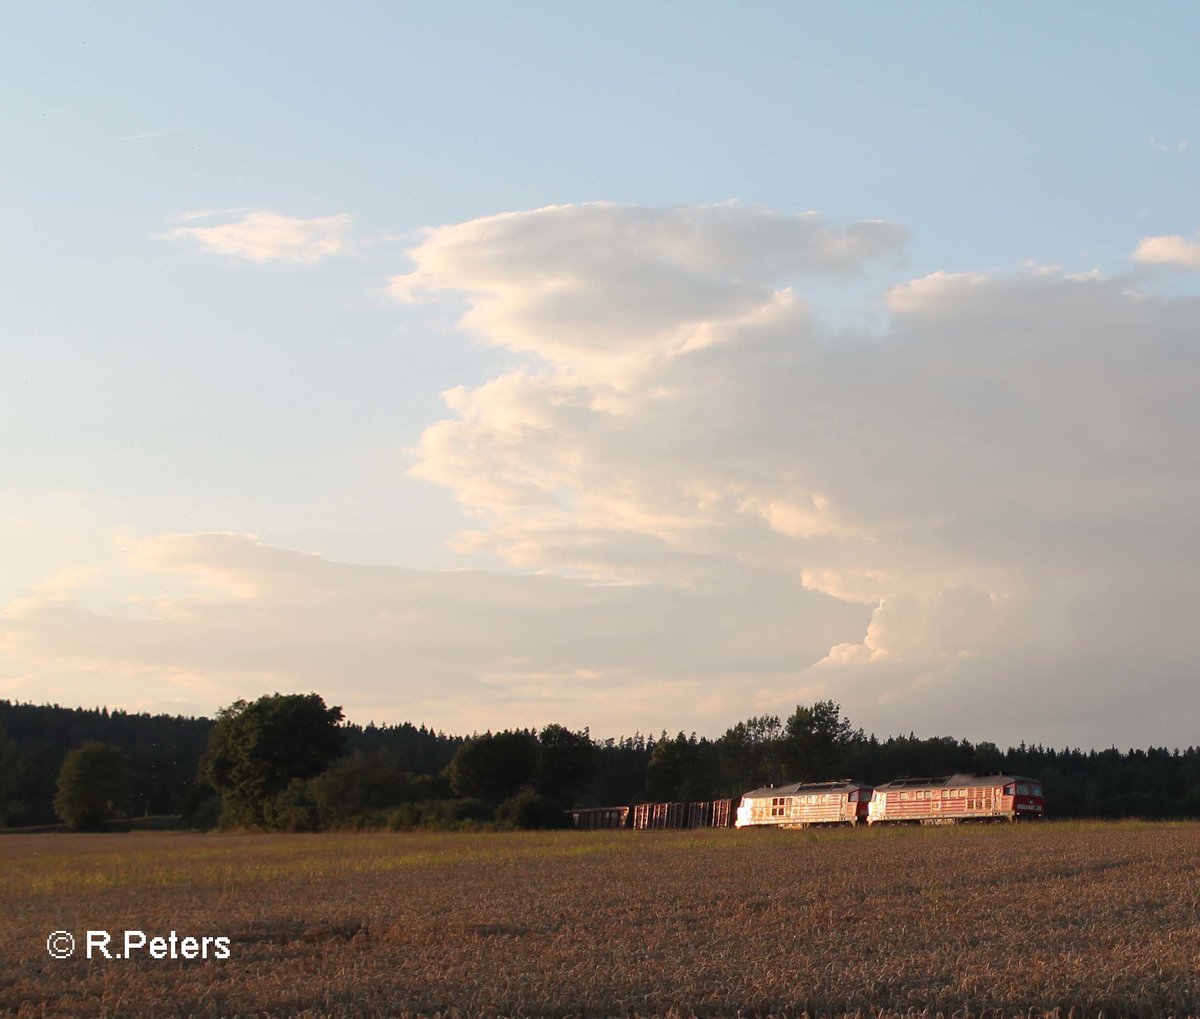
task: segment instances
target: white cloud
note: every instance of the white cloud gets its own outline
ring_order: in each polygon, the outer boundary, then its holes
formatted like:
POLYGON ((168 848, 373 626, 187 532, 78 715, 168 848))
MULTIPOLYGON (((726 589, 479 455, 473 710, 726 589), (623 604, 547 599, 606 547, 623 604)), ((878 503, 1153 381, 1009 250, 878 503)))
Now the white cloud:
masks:
POLYGON ((350 233, 354 218, 350 213, 308 219, 286 216, 267 210, 234 209, 221 212, 184 213, 178 219, 191 222, 207 218, 237 216, 227 221, 209 226, 175 227, 165 235, 170 239, 192 239, 205 250, 222 255, 256 262, 281 261, 310 265, 324 258, 345 253, 351 249, 350 233))
MULTIPOLYGON (((1194 648, 1188 620, 1196 595, 1200 548, 1187 521, 1200 507, 1194 392, 1200 359, 1193 341, 1196 303, 1131 292, 1130 282, 1036 266, 1014 273, 939 273, 890 288, 883 297, 892 321, 879 336, 837 332, 812 319, 801 293, 800 273, 848 266, 809 251, 789 260, 780 248, 751 257, 722 239, 761 228, 762 212, 725 206, 715 215, 604 208, 546 209, 433 231, 400 289, 467 294, 466 325, 487 340, 530 355, 520 366, 482 385, 446 394, 450 416, 423 435, 415 475, 446 486, 481 515, 481 527, 458 538, 462 549, 500 554, 522 568, 651 585, 720 585, 727 572, 783 571, 831 597, 861 601, 874 615, 857 640, 838 643, 802 680, 841 699, 875 725, 912 728, 912 718, 959 732, 1092 739, 1128 738, 1125 715, 1144 700, 1145 687, 1178 693, 1194 648), (680 279, 704 292, 704 300, 689 300, 680 279)), ((816 235, 800 230, 790 238, 801 246, 816 235)), ((1147 723, 1146 738, 1165 738, 1147 723)))
POLYGON ((1181 138, 1174 141, 1165 141, 1152 137, 1150 141, 1153 146, 1161 152, 1168 154, 1180 154, 1186 152, 1190 149, 1190 142, 1186 139, 1181 138))
POLYGON ((412 254, 416 269, 392 280, 392 294, 404 300, 451 291, 471 294, 471 307, 463 324, 483 340, 581 370, 602 370, 610 377, 686 351, 727 340, 732 331, 803 312, 788 291, 773 292, 770 284, 802 274, 844 274, 857 272, 865 259, 898 251, 908 232, 893 224, 869 220, 836 229, 815 213, 787 215, 734 203, 660 210, 597 203, 499 215, 431 230, 412 254))
POLYGON ((1135 260, 1143 264, 1151 264, 1168 265, 1185 268, 1200 268, 1200 243, 1189 241, 1178 235, 1165 235, 1144 238, 1139 242, 1134 255, 1135 260))
POLYGON ((173 534, 123 543, 137 590, 154 593, 105 612, 63 596, 67 577, 0 610, 0 692, 32 667, 68 699, 92 703, 97 683, 119 683, 125 705, 186 702, 196 711, 278 689, 318 689, 354 717, 423 720, 456 731, 557 720, 613 733, 656 725, 719 725, 725 716, 702 713, 692 703, 720 689, 731 703, 754 701, 766 690, 787 699, 803 664, 818 660, 829 643, 862 628, 864 612, 803 589, 798 579, 782 573, 746 575, 725 590, 592 585, 552 576, 516 576, 475 571, 428 572, 331 562, 318 556, 264 546, 248 534, 173 534))
POLYGON ((468 557, 496 554, 527 575, 432 573, 342 564, 260 544, 246 535, 174 535, 134 542, 127 560, 140 597, 120 613, 89 607, 62 583, 29 595, 0 619, 1 682, 24 682, 36 662, 67 684, 115 670, 150 690, 159 676, 184 687, 211 676, 210 705, 267 689, 323 689, 358 716, 417 717, 451 729, 560 720, 605 732, 683 726, 715 731, 742 716, 831 695, 867 727, 1058 743, 1194 742, 1195 605, 1200 604, 1200 465, 1198 301, 1136 290, 1136 281, 1033 265, 1011 273, 941 272, 880 289, 881 328, 869 333, 825 325, 805 301, 827 272, 856 273, 865 257, 893 254, 905 232, 879 223, 837 229, 811 214, 793 218, 739 205, 657 211, 599 204, 515 213, 432 230, 412 253, 415 270, 392 283, 398 294, 466 303, 465 328, 512 353, 512 366, 484 383, 448 390, 445 417, 421 435, 414 474, 449 489, 479 520, 453 542, 468 557))

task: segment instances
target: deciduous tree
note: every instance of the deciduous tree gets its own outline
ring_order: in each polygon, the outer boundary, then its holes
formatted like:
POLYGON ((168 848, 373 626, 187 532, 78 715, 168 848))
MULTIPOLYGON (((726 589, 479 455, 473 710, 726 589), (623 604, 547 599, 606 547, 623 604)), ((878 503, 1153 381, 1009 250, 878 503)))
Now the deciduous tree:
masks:
POLYGON ((861 734, 854 731, 849 720, 843 717, 840 705, 831 700, 816 702, 810 707, 798 706, 785 724, 783 740, 784 758, 790 780, 823 781, 841 778, 848 751, 855 738, 861 738, 861 734))
POLYGON ((559 724, 550 724, 542 729, 538 738, 539 757, 536 784, 536 791, 570 808, 579 794, 594 778, 596 765, 596 750, 587 731, 574 732, 559 724))
POLYGON ((343 735, 340 726, 343 716, 340 707, 327 707, 318 693, 283 695, 277 693, 252 702, 238 701, 219 712, 210 739, 209 749, 201 769, 201 777, 222 795, 222 822, 228 825, 270 826, 263 810, 268 802, 286 790, 295 779, 308 780, 323 771, 341 752, 343 735))
POLYGON ((67 755, 59 772, 54 807, 58 818, 75 830, 99 829, 108 821, 125 816, 129 805, 130 791, 128 767, 124 754, 115 747, 96 741, 89 741, 67 755))
POLYGON ((498 804, 513 796, 525 785, 532 785, 537 775, 538 763, 538 747, 532 735, 521 731, 507 731, 495 734, 487 733, 468 740, 456 753, 448 768, 448 776, 455 795, 462 797, 476 797, 490 803, 498 804))

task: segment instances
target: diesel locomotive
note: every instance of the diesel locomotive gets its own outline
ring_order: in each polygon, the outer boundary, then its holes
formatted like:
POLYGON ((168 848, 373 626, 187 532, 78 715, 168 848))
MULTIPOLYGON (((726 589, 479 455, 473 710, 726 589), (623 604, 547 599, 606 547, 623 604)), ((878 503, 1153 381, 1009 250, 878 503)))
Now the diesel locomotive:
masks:
POLYGON ((738 826, 804 827, 816 825, 953 824, 967 821, 1032 819, 1044 815, 1045 801, 1041 784, 1037 779, 1000 774, 986 775, 957 774, 939 777, 899 778, 875 787, 851 780, 764 788, 745 793, 735 821, 738 826))

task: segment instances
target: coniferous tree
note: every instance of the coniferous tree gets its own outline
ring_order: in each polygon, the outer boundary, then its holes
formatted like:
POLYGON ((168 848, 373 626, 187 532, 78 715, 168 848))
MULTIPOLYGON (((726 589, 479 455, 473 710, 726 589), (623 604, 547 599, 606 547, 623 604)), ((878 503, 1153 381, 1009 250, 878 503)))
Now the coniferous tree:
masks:
POLYGON ((0 726, 0 826, 7 824, 8 818, 15 806, 15 799, 20 771, 20 763, 15 746, 8 738, 3 728, 0 726))

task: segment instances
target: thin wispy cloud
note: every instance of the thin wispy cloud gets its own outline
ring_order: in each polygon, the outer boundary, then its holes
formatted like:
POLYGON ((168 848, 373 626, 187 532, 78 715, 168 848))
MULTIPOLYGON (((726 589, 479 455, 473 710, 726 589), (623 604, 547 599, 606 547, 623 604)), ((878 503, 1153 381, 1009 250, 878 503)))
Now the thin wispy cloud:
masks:
POLYGON ((254 207, 244 206, 213 210, 193 210, 176 213, 170 216, 170 222, 193 222, 208 219, 213 219, 236 216, 257 211, 254 207))
POLYGON ((1190 142, 1186 139, 1179 139, 1175 141, 1165 141, 1152 137, 1150 140, 1151 145, 1159 151, 1168 154, 1179 154, 1189 151, 1191 147, 1190 142))
POLYGON ((167 129, 130 135, 120 138, 119 141, 124 142, 137 141, 173 135, 178 134, 182 132, 182 128, 167 129))
POLYGON ((325 258, 346 253, 353 247, 350 235, 355 216, 348 213, 312 218, 292 217, 263 209, 239 210, 220 212, 202 212, 184 213, 176 219, 187 222, 198 222, 205 219, 235 218, 209 226, 175 227, 165 235, 168 239, 193 241, 206 251, 240 260, 262 263, 274 261, 311 265, 325 258))

